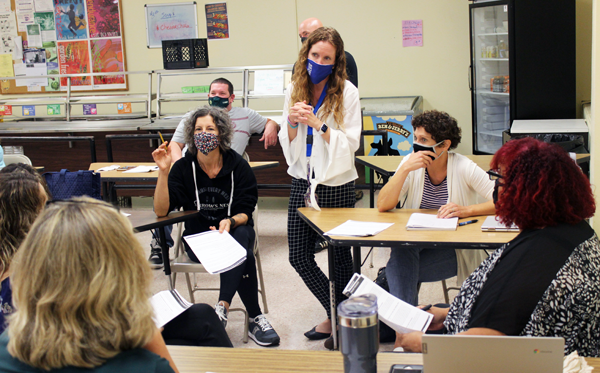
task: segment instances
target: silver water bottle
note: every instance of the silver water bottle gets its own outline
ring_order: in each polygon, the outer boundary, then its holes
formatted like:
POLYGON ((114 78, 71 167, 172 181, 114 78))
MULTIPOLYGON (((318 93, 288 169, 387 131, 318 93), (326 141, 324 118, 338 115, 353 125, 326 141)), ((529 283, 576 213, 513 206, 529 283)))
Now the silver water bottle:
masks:
POLYGON ((377 299, 375 295, 371 294, 366 294, 348 299, 339 304, 338 309, 340 340, 340 349, 343 355, 345 373, 377 373, 377 363, 376 359, 379 346, 379 336, 377 306, 377 299))

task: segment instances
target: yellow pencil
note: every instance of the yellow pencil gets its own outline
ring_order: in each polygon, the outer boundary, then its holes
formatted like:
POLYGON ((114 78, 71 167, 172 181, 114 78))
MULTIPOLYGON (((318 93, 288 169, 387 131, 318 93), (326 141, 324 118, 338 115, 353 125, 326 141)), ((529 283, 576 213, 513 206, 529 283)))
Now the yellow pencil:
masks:
MULTIPOLYGON (((158 133, 161 139, 163 144, 165 143, 165 141, 160 131, 158 131, 158 133)), ((165 147, 168 148, 168 145, 165 147)))

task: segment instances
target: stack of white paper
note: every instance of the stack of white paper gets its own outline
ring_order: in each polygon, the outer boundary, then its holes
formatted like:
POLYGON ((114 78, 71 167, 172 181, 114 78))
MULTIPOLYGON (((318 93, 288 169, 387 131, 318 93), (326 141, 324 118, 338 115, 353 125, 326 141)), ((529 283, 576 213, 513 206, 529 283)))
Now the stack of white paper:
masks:
POLYGON ((188 302, 175 290, 165 290, 154 295, 150 300, 152 306, 154 310, 154 321, 158 328, 162 327, 193 305, 188 302))
POLYGON ((406 227, 407 230, 456 230, 458 221, 458 217, 442 219, 436 217, 438 216, 434 214, 430 214, 414 213, 409 217, 406 227))
POLYGON ((158 171, 158 166, 137 166, 137 167, 124 171, 124 173, 144 173, 152 171, 158 171))
POLYGON ((360 237, 373 236, 379 233, 393 225, 395 223, 388 223, 366 222, 349 220, 344 223, 336 227, 329 231, 324 233, 324 235, 331 236, 351 236, 360 237))
POLYGON ((116 170, 121 166, 117 165, 110 165, 112 166, 108 166, 100 168, 95 171, 99 172, 110 171, 116 170))
POLYGON ((242 264, 246 259, 247 254, 246 249, 239 244, 227 231, 221 233, 217 230, 213 231, 208 231, 197 234, 184 237, 191 249, 207 271, 212 274, 216 274, 225 272, 242 264))
POLYGON ((345 288, 343 293, 348 296, 357 296, 365 294, 374 294, 377 298, 378 314, 380 319, 397 332, 402 333, 409 333, 415 331, 425 332, 433 319, 433 314, 426 312, 403 301, 390 294, 382 288, 363 275, 355 273, 345 288))

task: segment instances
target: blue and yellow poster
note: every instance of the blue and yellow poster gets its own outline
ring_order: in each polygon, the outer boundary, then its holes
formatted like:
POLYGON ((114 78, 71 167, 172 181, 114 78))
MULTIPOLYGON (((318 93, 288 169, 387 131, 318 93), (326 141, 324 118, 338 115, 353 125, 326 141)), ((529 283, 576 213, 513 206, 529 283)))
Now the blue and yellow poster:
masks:
POLYGON ((82 0, 54 0, 56 32, 57 40, 87 39, 87 20, 85 8, 85 5, 82 0))
POLYGON ((363 116, 363 130, 386 130, 388 133, 388 143, 383 145, 382 136, 364 136, 364 143, 365 155, 374 156, 385 154, 384 148, 387 148, 387 155, 406 155, 410 154, 412 150, 413 138, 412 115, 399 115, 395 116, 363 116))

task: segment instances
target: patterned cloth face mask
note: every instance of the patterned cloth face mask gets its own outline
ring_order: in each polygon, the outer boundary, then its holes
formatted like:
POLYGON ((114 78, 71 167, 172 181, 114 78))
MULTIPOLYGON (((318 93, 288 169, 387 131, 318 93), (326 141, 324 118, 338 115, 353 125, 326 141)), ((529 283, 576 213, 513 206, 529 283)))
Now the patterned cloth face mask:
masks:
POLYGON ((219 142, 218 137, 216 134, 205 132, 202 132, 194 134, 194 142, 196 147, 202 154, 207 155, 219 146, 219 142))

